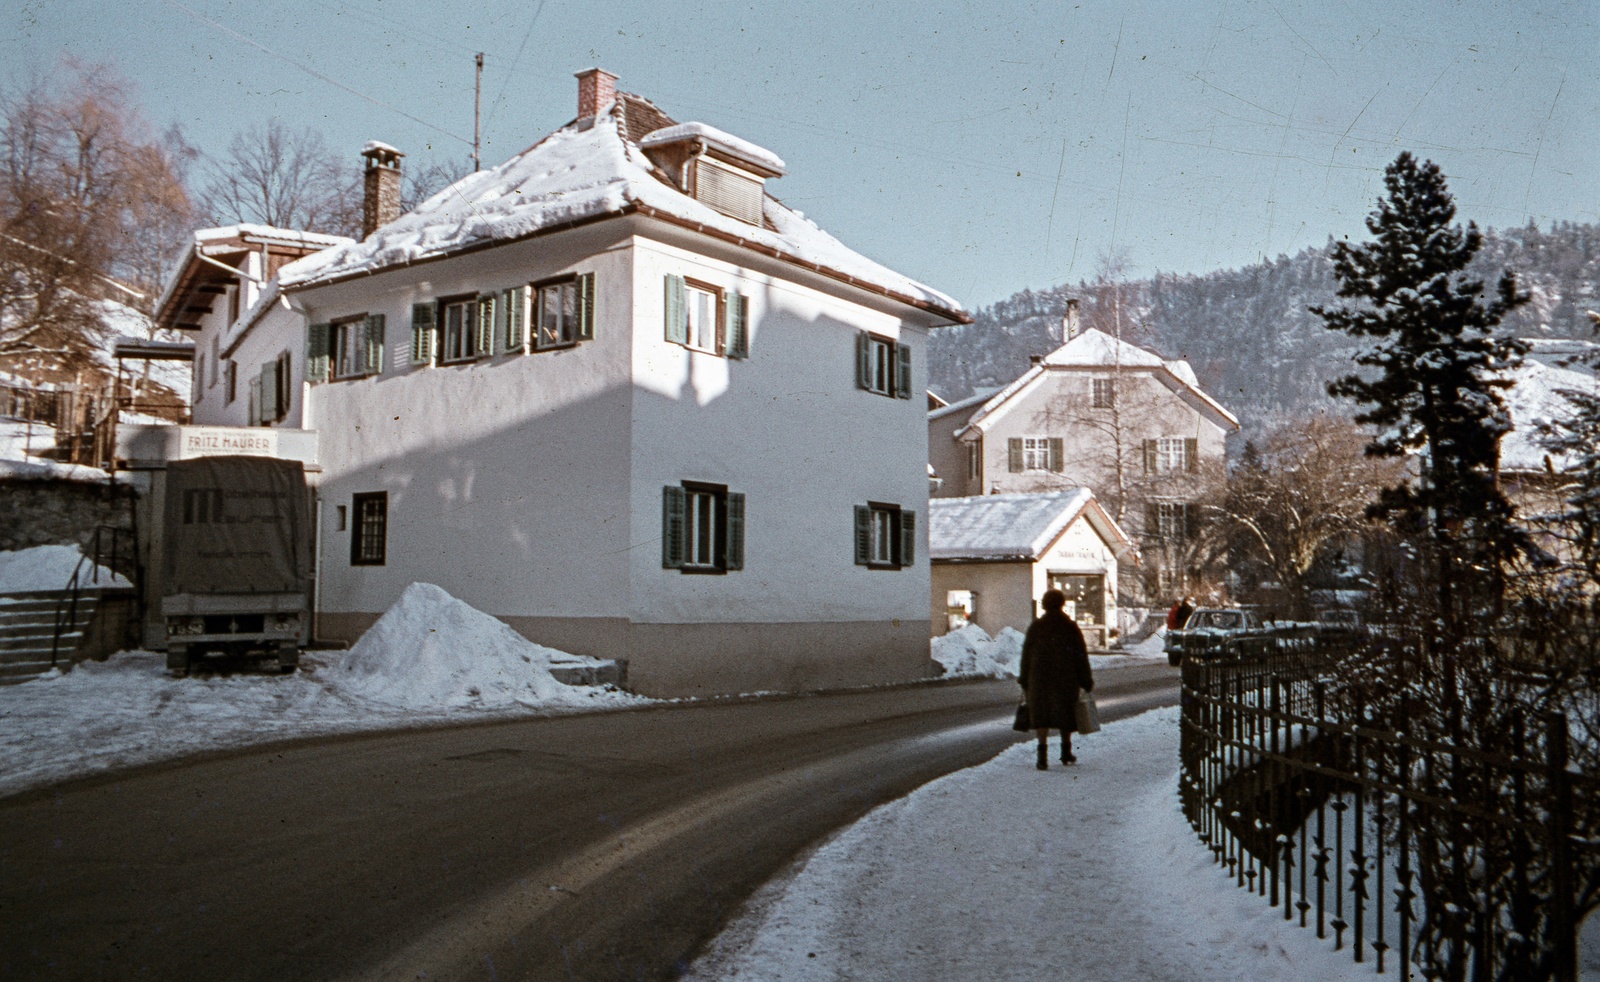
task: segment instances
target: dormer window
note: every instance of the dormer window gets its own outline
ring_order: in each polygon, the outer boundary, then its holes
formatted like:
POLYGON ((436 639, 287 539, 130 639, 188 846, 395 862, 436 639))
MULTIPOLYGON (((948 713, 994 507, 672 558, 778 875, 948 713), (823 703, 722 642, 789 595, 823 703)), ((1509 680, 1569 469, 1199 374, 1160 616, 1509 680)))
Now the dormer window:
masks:
POLYGON ((720 213, 754 225, 761 225, 765 179, 783 176, 786 169, 784 162, 770 151, 702 123, 691 122, 670 126, 650 133, 638 143, 657 166, 669 174, 680 190, 720 213))

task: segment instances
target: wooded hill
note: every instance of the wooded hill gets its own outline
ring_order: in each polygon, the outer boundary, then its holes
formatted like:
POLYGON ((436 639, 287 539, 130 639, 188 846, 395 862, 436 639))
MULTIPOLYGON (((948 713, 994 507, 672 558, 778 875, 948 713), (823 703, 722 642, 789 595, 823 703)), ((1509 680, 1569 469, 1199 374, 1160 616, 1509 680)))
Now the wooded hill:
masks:
MULTIPOLYGON (((1066 284, 1037 291, 1028 289, 976 312, 973 325, 934 331, 930 344, 930 388, 953 402, 979 389, 1003 385, 1027 370, 1030 356, 1051 351, 1069 298, 1081 298, 1083 323, 1112 332, 1120 301, 1123 337, 1168 357, 1188 359, 1205 389, 1242 419, 1247 436, 1259 432, 1261 425, 1334 402, 1325 393, 1325 380, 1348 371, 1356 342, 1328 330, 1309 307, 1337 301, 1327 246, 1238 269, 1202 274, 1160 274, 1147 280, 1066 284)), ((1533 300, 1507 317, 1506 330, 1520 337, 1587 339, 1594 337, 1585 310, 1600 308, 1600 224, 1558 223, 1550 228, 1488 229, 1472 268, 1491 293, 1502 269, 1513 270, 1533 300)))

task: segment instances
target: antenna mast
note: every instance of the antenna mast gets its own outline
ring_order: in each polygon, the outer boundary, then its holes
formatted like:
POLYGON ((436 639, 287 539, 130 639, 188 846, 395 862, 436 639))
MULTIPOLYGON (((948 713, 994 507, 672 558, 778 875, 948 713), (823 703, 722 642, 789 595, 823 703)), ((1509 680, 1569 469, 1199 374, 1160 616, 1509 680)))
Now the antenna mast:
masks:
POLYGON ((480 141, 481 125, 481 85, 484 57, 484 53, 480 52, 475 55, 476 76, 475 81, 474 126, 473 152, 474 172, 481 170, 481 145, 480 141))

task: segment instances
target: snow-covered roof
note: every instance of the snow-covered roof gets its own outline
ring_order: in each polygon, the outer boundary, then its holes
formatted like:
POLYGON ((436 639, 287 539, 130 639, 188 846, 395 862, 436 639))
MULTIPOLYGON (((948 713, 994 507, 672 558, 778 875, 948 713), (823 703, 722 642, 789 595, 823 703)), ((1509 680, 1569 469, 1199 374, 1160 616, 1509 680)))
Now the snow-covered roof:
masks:
POLYGON ((990 560, 1013 559, 1033 560, 1041 556, 1080 515, 1092 510, 1096 530, 1113 550, 1120 553, 1132 543, 1095 502, 1092 492, 1084 487, 1059 491, 929 499, 929 554, 933 560, 984 559, 990 560))
POLYGON ((685 122, 654 131, 639 140, 638 145, 646 149, 692 139, 697 139, 716 147, 733 156, 755 165, 780 177, 788 170, 785 162, 776 154, 769 150, 701 122, 685 122))
POLYGON ((284 288, 291 291, 527 237, 597 219, 635 213, 669 222, 751 249, 959 322, 971 320, 956 300, 858 254, 769 195, 763 201, 764 226, 756 226, 728 217, 678 190, 620 129, 621 98, 595 118, 567 125, 501 165, 465 177, 359 242, 340 245, 284 266, 278 275, 284 288))
POLYGON ((1167 363, 1154 353, 1093 328, 1086 328, 1044 358, 1045 365, 1066 367, 1165 367, 1167 363))
MULTIPOLYGON (((1561 390, 1589 392, 1600 398, 1600 380, 1585 372, 1553 366, 1527 359, 1511 376, 1516 384, 1502 393, 1514 427, 1501 442, 1501 470, 1528 472, 1544 470, 1548 450, 1543 446, 1538 429, 1540 425, 1569 415, 1573 407, 1561 390)), ((1568 463, 1558 457, 1551 462, 1559 469, 1568 463)))
POLYGON ((985 387, 977 390, 971 395, 962 400, 944 405, 929 412, 929 419, 933 420, 954 414, 989 400, 999 390, 994 387, 985 387))
POLYGON ((284 228, 254 223, 238 223, 231 225, 199 230, 194 233, 195 242, 208 247, 227 242, 264 242, 307 247, 324 248, 350 242, 349 237, 284 228))

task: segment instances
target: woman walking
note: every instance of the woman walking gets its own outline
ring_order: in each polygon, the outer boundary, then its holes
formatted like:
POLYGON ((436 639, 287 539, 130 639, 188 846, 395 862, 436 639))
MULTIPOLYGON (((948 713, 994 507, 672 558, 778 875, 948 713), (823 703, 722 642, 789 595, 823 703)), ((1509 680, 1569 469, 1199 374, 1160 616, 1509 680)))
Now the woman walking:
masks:
POLYGON ((1076 731, 1076 707, 1081 691, 1093 691, 1093 681, 1085 642, 1076 622, 1064 613, 1065 596, 1061 591, 1051 589, 1040 598, 1044 613, 1029 626, 1023 647, 1019 676, 1032 723, 1038 736, 1037 769, 1048 770, 1048 734, 1050 729, 1059 729, 1061 736, 1061 762, 1068 765, 1077 762, 1071 747, 1071 734, 1076 731))

